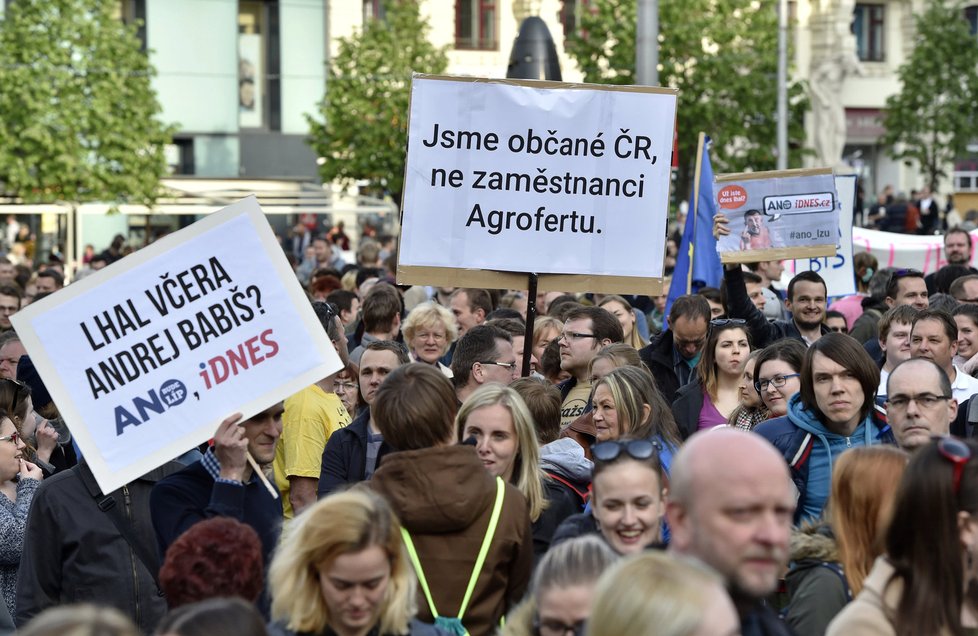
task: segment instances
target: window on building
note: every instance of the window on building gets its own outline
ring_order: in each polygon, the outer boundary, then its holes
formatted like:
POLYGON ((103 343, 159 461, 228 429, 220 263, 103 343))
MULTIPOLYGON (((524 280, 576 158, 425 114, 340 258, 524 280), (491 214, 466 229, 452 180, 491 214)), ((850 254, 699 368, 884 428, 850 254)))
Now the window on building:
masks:
POLYGON ((194 150, 192 138, 180 138, 178 137, 173 139, 172 143, 166 146, 164 150, 168 166, 172 175, 193 175, 195 170, 194 161, 194 150))
POLYGON ((878 4, 857 4, 854 11, 853 31, 856 38, 858 58, 862 61, 880 62, 884 60, 884 5, 878 4))
POLYGON ((582 12, 587 9, 590 0, 563 0, 559 14, 559 19, 563 27, 564 37, 567 38, 578 34, 582 12))
POLYGON ((239 125, 243 128, 259 128, 265 126, 264 115, 267 89, 266 82, 266 19, 263 2, 242 0, 239 4, 238 23, 238 69, 239 125))
POLYGON ((366 22, 371 19, 386 20, 386 13, 383 0, 363 0, 363 21, 366 22))
POLYGON ((497 50, 499 44, 497 35, 498 21, 497 0, 456 0, 456 16, 455 45, 458 49, 497 50))
POLYGON ((146 48, 146 30, 145 26, 146 12, 146 0, 120 0, 118 4, 113 8, 113 14, 115 18, 122 21, 127 24, 137 23, 137 35, 145 52, 146 48))
POLYGON ((972 36, 978 35, 978 5, 965 7, 964 12, 965 18, 969 24, 970 32, 972 36))

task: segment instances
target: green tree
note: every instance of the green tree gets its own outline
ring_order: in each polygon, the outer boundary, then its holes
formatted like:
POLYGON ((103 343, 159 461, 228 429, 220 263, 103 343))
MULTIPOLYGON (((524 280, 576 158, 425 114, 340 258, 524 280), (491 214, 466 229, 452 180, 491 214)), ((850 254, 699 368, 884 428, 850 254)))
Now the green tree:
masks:
POLYGON ((880 142, 890 147, 889 152, 893 158, 917 162, 932 190, 936 190, 941 179, 947 176, 945 167, 966 153, 967 144, 978 137, 978 119, 975 115, 975 105, 978 101, 978 40, 970 34, 962 3, 931 0, 925 12, 917 17, 913 52, 897 72, 902 86, 900 92, 887 99, 883 122, 886 132, 880 142))
POLYGON ((167 171, 164 150, 173 130, 159 121, 160 106, 150 82, 154 72, 136 34, 136 25, 126 25, 112 12, 119 2, 112 0, 17 0, 9 5, 4 19, 0 20, 0 188, 29 202, 63 201, 74 204, 90 201, 154 204, 160 179, 167 171))
MULTIPOLYGON (((659 84, 678 89, 679 179, 680 189, 690 183, 699 131, 707 133, 714 139, 711 156, 715 173, 752 169, 765 170, 776 168, 776 120, 777 20, 776 3, 751 0, 659 0, 659 84)), ((582 14, 577 33, 568 39, 567 50, 583 71, 587 82, 621 84, 635 83, 636 0, 591 0, 582 14)), ((804 112, 807 106, 802 85, 793 82, 789 88, 789 166, 800 165, 804 112)))
POLYGON ((310 145, 321 159, 320 176, 325 182, 336 181, 343 183, 365 179, 375 191, 388 193, 400 204, 406 150, 409 95, 412 71, 422 73, 443 73, 447 66, 447 57, 443 49, 434 46, 428 41, 429 25, 421 16, 417 0, 384 0, 384 17, 368 21, 361 32, 351 37, 340 39, 338 52, 329 65, 325 95, 319 106, 318 118, 307 114, 310 130, 310 145))

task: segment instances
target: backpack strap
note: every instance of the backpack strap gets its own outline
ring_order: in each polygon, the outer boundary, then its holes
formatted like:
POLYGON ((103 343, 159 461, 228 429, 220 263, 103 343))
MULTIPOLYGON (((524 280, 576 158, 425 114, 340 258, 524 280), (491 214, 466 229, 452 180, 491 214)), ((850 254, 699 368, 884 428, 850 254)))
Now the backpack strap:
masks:
POLYGON ((558 475, 550 472, 544 472, 548 477, 564 485, 572 491, 582 500, 581 502, 582 506, 587 503, 590 494, 586 491, 582 491, 575 487, 569 480, 565 479, 558 475))
MULTIPOLYGON (((497 488, 494 505, 489 524, 465 592, 457 617, 459 622, 464 615, 474 590, 496 531, 503 504, 505 491, 505 482, 498 476, 496 480, 497 488)), ((436 608, 415 547, 408 531, 402 525, 401 532, 408 553, 418 577, 423 592, 427 601, 433 617, 438 618, 440 615, 436 608)))

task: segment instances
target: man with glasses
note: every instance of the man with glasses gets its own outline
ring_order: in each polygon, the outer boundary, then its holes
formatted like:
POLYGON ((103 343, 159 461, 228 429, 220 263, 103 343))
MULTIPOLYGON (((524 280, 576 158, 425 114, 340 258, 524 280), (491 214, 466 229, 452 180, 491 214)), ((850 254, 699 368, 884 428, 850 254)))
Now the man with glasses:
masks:
POLYGON ((978 391, 978 380, 967 374, 952 363, 957 350, 958 329, 953 319, 944 311, 928 309, 917 314, 914 319, 910 338, 911 358, 925 358, 933 361, 944 370, 951 382, 953 396, 961 405, 978 391))
POLYGON ((953 297, 960 303, 965 304, 978 305, 978 275, 968 275, 956 279, 949 287, 949 294, 953 297))
POLYGON ((879 371, 865 350, 849 336, 834 333, 823 336, 809 347, 802 362, 799 393, 789 398, 787 415, 759 424, 753 431, 772 443, 782 454, 789 466, 792 479, 799 494, 795 522, 819 518, 829 495, 833 459, 849 448, 894 442, 893 434, 875 403, 874 398, 879 382, 879 371))
POLYGON ((457 342, 455 352, 451 362, 452 378, 459 404, 463 403, 473 392, 483 384, 491 382, 507 385, 519 376, 520 370, 515 354, 510 334, 497 327, 484 324, 470 328, 457 342))
POLYGON ((367 406, 359 411, 356 417, 349 425, 334 432, 327 442, 321 460, 321 469, 317 494, 321 498, 347 485, 370 479, 377 466, 378 461, 384 451, 382 434, 372 419, 371 408, 378 390, 387 376, 399 367, 410 363, 408 351, 403 344, 392 341, 382 341, 369 344, 361 357, 359 379, 363 400, 367 406))
POLYGON ((887 416, 898 445, 903 449, 912 452, 930 442, 932 436, 949 436, 951 422, 957 417, 958 403, 952 395, 951 384, 944 370, 932 361, 921 358, 913 358, 900 363, 889 376, 887 387, 887 416))
MULTIPOLYGON (((324 450, 331 435, 350 423, 351 418, 333 388, 337 372, 287 398, 284 403, 285 412, 282 418, 282 432, 276 447, 273 465, 275 480, 282 495, 283 511, 286 519, 291 519, 316 501, 324 450)), ((345 368, 349 360, 345 335, 338 316, 329 304, 317 301, 311 304, 345 368)))
POLYGON ((19 287, 8 284, 0 285, 0 332, 7 331, 12 329, 12 325, 9 318, 18 311, 21 307, 23 295, 19 287))
POLYGON ((705 344, 710 321, 712 317, 709 304, 703 297, 696 295, 685 295, 677 298, 671 306, 667 321, 668 327, 647 346, 640 350, 640 357, 655 377, 658 390, 667 403, 671 404, 675 401, 678 390, 690 382, 695 375, 695 367, 698 362, 705 344))
MULTIPOLYGON (((615 316, 606 310, 598 307, 580 307, 572 310, 567 314, 562 334, 558 339, 561 369, 571 374, 571 377, 558 385, 562 395, 561 416, 562 431, 589 409, 590 385, 588 370, 591 361, 602 348, 610 344, 622 342, 624 338, 621 324, 615 316)), ((706 300, 701 298, 706 307, 709 316, 709 306, 706 300)))

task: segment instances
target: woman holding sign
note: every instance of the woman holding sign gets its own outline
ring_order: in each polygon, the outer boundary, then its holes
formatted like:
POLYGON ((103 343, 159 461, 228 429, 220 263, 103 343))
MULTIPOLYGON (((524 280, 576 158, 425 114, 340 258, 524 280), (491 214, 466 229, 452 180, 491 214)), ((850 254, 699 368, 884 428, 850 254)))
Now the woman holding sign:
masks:
POLYGON ((28 513, 36 490, 42 478, 42 470, 27 460, 27 447, 16 424, 3 412, 0 416, 0 595, 12 616, 15 610, 16 584, 28 513))

